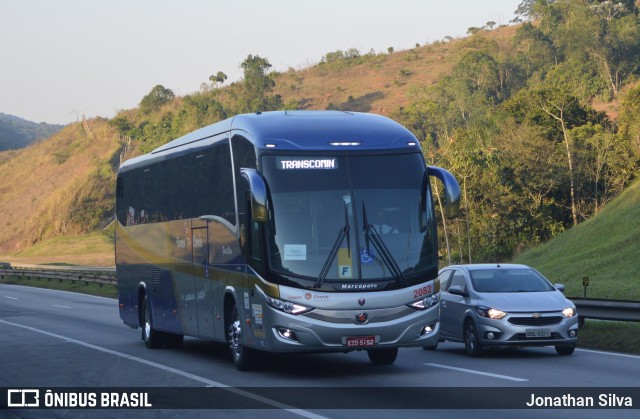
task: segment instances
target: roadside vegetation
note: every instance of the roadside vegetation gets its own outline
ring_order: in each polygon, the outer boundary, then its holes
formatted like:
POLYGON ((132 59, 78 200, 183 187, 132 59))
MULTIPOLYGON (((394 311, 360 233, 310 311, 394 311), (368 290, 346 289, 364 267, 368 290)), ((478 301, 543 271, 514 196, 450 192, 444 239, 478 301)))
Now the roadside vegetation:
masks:
POLYGON ((609 351, 630 354, 640 355, 640 323, 591 320, 587 320, 584 327, 579 330, 578 347, 587 349, 609 351))
POLYGON ((565 294, 574 297, 584 296, 583 278, 588 277, 587 298, 599 298, 640 301, 640 289, 638 281, 640 230, 640 181, 636 181, 592 218, 565 232, 547 243, 524 253, 515 258, 515 262, 533 266, 555 283, 559 282, 564 284, 566 288, 565 294))

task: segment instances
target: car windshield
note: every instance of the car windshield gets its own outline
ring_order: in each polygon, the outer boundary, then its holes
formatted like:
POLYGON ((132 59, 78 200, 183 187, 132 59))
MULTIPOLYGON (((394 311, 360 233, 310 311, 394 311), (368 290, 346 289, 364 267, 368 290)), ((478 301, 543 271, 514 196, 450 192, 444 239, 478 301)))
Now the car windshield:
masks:
POLYGON ((555 289, 546 279, 533 269, 513 269, 498 268, 494 269, 485 269, 471 270, 470 273, 472 285, 477 292, 496 293, 531 292, 538 292, 551 291, 555 289))
POLYGON ((322 283, 392 280, 401 283, 407 277, 437 267, 433 213, 429 193, 427 199, 426 230, 420 228, 420 201, 425 165, 420 153, 409 154, 358 156, 263 156, 263 172, 268 183, 273 211, 274 234, 269 239, 269 267, 279 274, 313 280, 317 286, 322 283), (372 238, 374 228, 376 237, 372 238))

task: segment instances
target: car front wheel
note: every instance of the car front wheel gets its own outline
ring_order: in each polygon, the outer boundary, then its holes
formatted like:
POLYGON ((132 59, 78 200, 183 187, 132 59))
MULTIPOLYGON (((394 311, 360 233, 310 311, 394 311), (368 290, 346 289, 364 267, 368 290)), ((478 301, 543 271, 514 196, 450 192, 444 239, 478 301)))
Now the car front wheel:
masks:
POLYGON ((556 352, 560 355, 570 355, 574 352, 575 348, 575 343, 574 345, 568 346, 559 346, 561 345, 555 346, 555 348, 556 352))
POLYGON ((481 355, 483 351, 483 349, 479 341, 477 330, 473 321, 469 320, 465 325, 464 330, 464 339, 465 347, 467 355, 473 357, 477 357, 481 355))
POLYGON ((439 342, 437 341, 436 340, 435 344, 422 346, 424 350, 435 351, 437 349, 438 345, 439 342))

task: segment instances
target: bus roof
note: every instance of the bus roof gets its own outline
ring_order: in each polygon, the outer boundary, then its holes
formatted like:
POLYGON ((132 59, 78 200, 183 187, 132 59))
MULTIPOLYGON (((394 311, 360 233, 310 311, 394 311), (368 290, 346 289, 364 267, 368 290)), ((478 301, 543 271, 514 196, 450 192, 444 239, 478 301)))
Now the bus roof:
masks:
POLYGON ((131 162, 125 162, 126 165, 162 155, 171 154, 175 151, 183 151, 188 148, 206 146, 208 139, 227 132, 242 133, 260 149, 287 150, 337 150, 396 149, 419 148, 419 143, 411 132, 396 122, 383 116, 365 113, 334 111, 288 111, 261 112, 250 114, 242 114, 199 129, 155 149, 148 155, 136 158, 131 162))

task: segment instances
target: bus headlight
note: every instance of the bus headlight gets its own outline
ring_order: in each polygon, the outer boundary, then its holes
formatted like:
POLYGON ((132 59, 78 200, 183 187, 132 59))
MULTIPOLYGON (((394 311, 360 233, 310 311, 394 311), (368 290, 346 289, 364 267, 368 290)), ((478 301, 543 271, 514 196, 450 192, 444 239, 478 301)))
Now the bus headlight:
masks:
POLYGON ((266 301, 268 305, 278 310, 286 313, 291 314, 297 315, 305 313, 312 310, 313 308, 274 298, 270 297, 266 297, 266 301))
POLYGON ((440 293, 436 293, 432 295, 427 297, 426 297, 411 304, 409 304, 409 307, 419 310, 425 310, 436 305, 440 300, 440 293))

